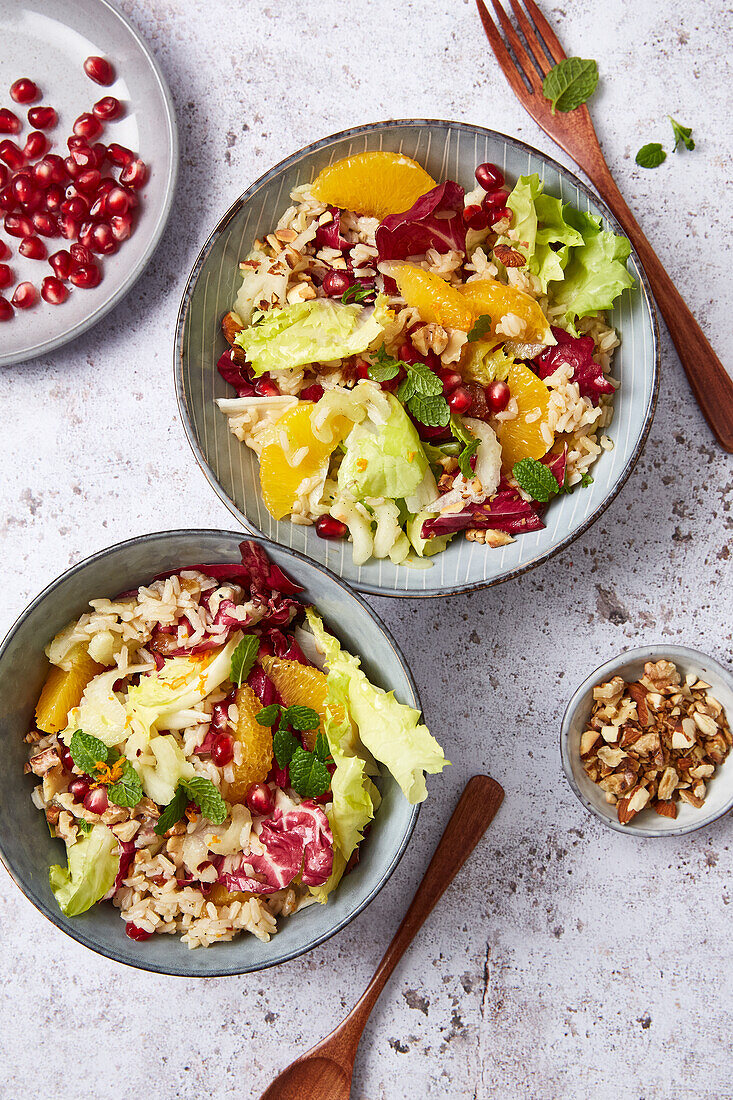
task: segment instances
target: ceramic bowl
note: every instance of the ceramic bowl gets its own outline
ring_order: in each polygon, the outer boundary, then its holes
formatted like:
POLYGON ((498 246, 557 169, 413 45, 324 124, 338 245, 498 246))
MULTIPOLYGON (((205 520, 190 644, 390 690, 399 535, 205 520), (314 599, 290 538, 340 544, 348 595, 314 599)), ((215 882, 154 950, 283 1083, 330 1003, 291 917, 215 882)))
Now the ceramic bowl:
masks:
MULTIPOLYGON (((406 847, 416 823, 419 807, 408 804, 396 783, 386 774, 380 781, 383 798, 359 862, 326 905, 314 905, 281 924, 281 929, 267 944, 245 935, 229 942, 191 951, 177 936, 159 935, 139 944, 128 938, 118 910, 108 902, 77 917, 68 918, 59 910, 48 883, 48 866, 64 861, 64 843, 50 837, 44 818, 30 800, 34 777, 22 775, 28 749, 24 741, 48 667, 43 647, 67 622, 86 611, 89 598, 113 595, 139 585, 167 569, 203 562, 239 562, 238 546, 242 533, 199 530, 177 530, 146 535, 113 546, 77 564, 52 583, 23 612, 0 647, 0 711, 3 715, 4 766, 0 772, 0 855, 12 877, 33 904, 60 929, 89 948, 112 959, 142 969, 187 977, 233 974, 260 970, 299 956, 339 931, 373 899, 393 872, 406 847)), ((365 602, 329 571, 288 549, 267 545, 268 554, 304 587, 303 599, 316 605, 328 626, 349 650, 361 656, 365 671, 375 684, 394 691, 399 700, 417 708, 421 707, 414 681, 392 636, 365 602)))
POLYGON ((317 537, 314 528, 274 521, 262 503, 256 455, 233 437, 215 399, 233 394, 216 370, 217 359, 227 347, 219 327, 222 315, 231 308, 240 282, 238 264, 258 237, 270 231, 286 207, 292 187, 312 180, 328 163, 356 152, 381 149, 403 152, 423 164, 436 180, 455 179, 468 190, 474 186, 474 168, 483 160, 498 163, 510 181, 535 171, 544 179, 546 191, 597 215, 616 232, 623 232, 605 205, 572 173, 528 144, 481 127, 447 121, 410 120, 373 124, 328 137, 293 154, 254 182, 223 216, 210 235, 191 272, 179 312, 175 352, 175 376, 182 421, 192 449, 213 489, 247 529, 300 551, 326 565, 362 591, 391 596, 437 596, 485 587, 518 575, 567 546, 601 514, 625 483, 643 447, 654 411, 658 382, 658 334, 650 291, 638 258, 632 251, 628 266, 638 285, 621 296, 608 318, 621 334, 622 345, 615 354, 613 372, 623 383, 616 397, 614 421, 607 431, 615 448, 602 454, 593 468, 593 485, 551 503, 544 530, 518 537, 513 543, 496 551, 458 537, 424 569, 396 566, 387 560, 372 560, 358 567, 353 564, 350 544, 328 542, 317 537))
POLYGON ((713 694, 722 705, 729 719, 733 716, 733 676, 728 668, 702 652, 682 646, 661 644, 633 649, 614 657, 590 674, 573 695, 567 706, 562 723, 560 741, 562 764, 569 784, 586 809, 616 831, 643 837, 678 836, 704 827, 726 814, 733 806, 733 752, 729 755, 707 783, 707 793, 703 806, 699 809, 678 801, 678 815, 676 819, 662 818, 651 809, 643 809, 626 826, 619 823, 615 808, 607 803, 603 791, 587 777, 580 756, 580 738, 587 725, 593 705, 593 687, 618 675, 629 683, 642 675, 645 662, 665 658, 675 663, 683 679, 688 674, 697 675, 711 685, 713 694))

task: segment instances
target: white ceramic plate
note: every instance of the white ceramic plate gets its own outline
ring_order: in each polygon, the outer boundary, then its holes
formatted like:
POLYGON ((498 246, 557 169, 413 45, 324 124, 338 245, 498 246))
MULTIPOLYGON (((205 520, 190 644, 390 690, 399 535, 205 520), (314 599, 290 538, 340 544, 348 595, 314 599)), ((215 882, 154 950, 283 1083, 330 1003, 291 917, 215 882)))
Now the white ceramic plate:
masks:
MULTIPOLYGON (((130 289, 148 263, 162 235, 171 207, 178 169, 178 139, 172 100, 156 61, 127 19, 106 0, 0 0, 0 26, 3 38, 0 60, 0 105, 12 108, 25 124, 20 136, 4 135, 22 144, 30 131, 27 116, 28 105, 15 104, 8 93, 11 83, 23 75, 34 80, 43 92, 39 103, 53 105, 60 115, 56 129, 46 132, 54 144, 49 151, 67 156, 66 139, 77 116, 107 94, 116 96, 126 107, 122 118, 107 124, 100 140, 119 143, 139 153, 151 172, 143 193, 135 230, 115 255, 99 258, 104 274, 99 286, 88 291, 72 287, 67 302, 57 307, 41 300, 29 311, 16 310, 13 319, 0 325, 0 366, 21 362, 56 349, 96 324, 130 289), (84 59, 91 55, 106 56, 114 65, 118 77, 113 85, 104 88, 89 79, 83 69, 84 59)), ((11 246, 13 257, 4 261, 13 268, 17 282, 28 279, 40 290, 41 279, 53 273, 47 262, 17 256, 18 239, 5 233, 0 220, 0 238, 11 246)), ((63 238, 43 238, 50 254, 71 244, 63 238)))

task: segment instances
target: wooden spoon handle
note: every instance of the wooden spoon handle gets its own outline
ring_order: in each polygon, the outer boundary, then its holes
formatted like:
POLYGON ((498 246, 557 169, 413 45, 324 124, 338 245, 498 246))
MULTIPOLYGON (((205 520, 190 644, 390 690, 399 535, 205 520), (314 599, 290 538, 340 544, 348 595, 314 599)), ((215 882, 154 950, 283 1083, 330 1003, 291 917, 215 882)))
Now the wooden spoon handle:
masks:
POLYGON ((596 187, 623 227, 639 255, 650 282, 659 309, 663 316, 698 404, 715 436, 726 451, 733 452, 733 379, 727 372, 654 251, 620 192, 605 163, 601 162, 586 170, 596 187))

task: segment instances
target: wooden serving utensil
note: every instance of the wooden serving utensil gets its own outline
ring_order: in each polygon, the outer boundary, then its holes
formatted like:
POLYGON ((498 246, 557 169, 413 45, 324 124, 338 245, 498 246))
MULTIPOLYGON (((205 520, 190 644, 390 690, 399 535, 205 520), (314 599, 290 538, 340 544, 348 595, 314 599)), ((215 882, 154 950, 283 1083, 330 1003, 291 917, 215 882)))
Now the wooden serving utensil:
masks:
POLYGON ((490 825, 504 798, 503 788, 489 776, 477 775, 469 780, 444 832, 409 908, 362 997, 341 1024, 327 1037, 283 1071, 262 1094, 261 1100, 348 1100, 357 1048, 368 1018, 382 990, 397 964, 428 916, 490 825))

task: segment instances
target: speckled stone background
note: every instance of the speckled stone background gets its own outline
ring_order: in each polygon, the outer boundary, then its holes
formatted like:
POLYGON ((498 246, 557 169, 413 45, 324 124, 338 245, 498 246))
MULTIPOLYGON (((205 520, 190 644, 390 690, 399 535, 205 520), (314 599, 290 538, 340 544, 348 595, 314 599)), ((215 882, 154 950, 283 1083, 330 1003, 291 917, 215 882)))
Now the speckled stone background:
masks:
MULTIPOLYGON (((730 661, 732 470, 695 407, 670 341, 662 332, 662 394, 646 451, 625 489, 599 522, 562 556, 521 579, 492 590, 437 602, 373 600, 412 662, 430 723, 455 765, 434 780, 413 843, 385 891, 348 929, 309 956, 258 976, 189 981, 134 972, 87 952, 44 921, 1 870, 0 953, 3 987, 0 1095, 8 1099, 256 1097, 279 1068, 330 1030, 358 997, 405 909, 466 777, 486 769, 505 785, 508 797, 493 828, 392 979, 368 1025, 357 1062, 353 1094, 359 1100, 435 1097, 650 1100, 719 1100, 733 1095, 730 873, 733 818, 681 840, 643 842, 608 831, 584 812, 561 773, 557 742, 560 716, 572 688, 608 655, 641 642, 679 640, 730 661)), ((470 0, 408 2, 125 0, 122 6, 153 47, 171 84, 182 134, 181 178, 173 215, 157 256, 127 299, 102 325, 54 356, 0 372, 4 600, 0 626, 4 630, 39 588, 71 563, 114 541, 164 526, 233 526, 194 462, 179 422, 170 370, 174 322, 184 279, 214 221, 247 184, 283 156, 318 137, 365 121, 414 116, 465 119, 514 134, 564 159, 516 103, 485 44, 470 0)), ((570 53, 596 57, 603 77, 592 111, 617 182, 724 360, 731 361, 730 213, 733 198, 729 5, 719 0, 671 0, 642 6, 618 0, 581 0, 545 9, 570 53), (671 140, 667 112, 693 127, 698 147, 646 172, 632 161, 641 143, 671 140)))

